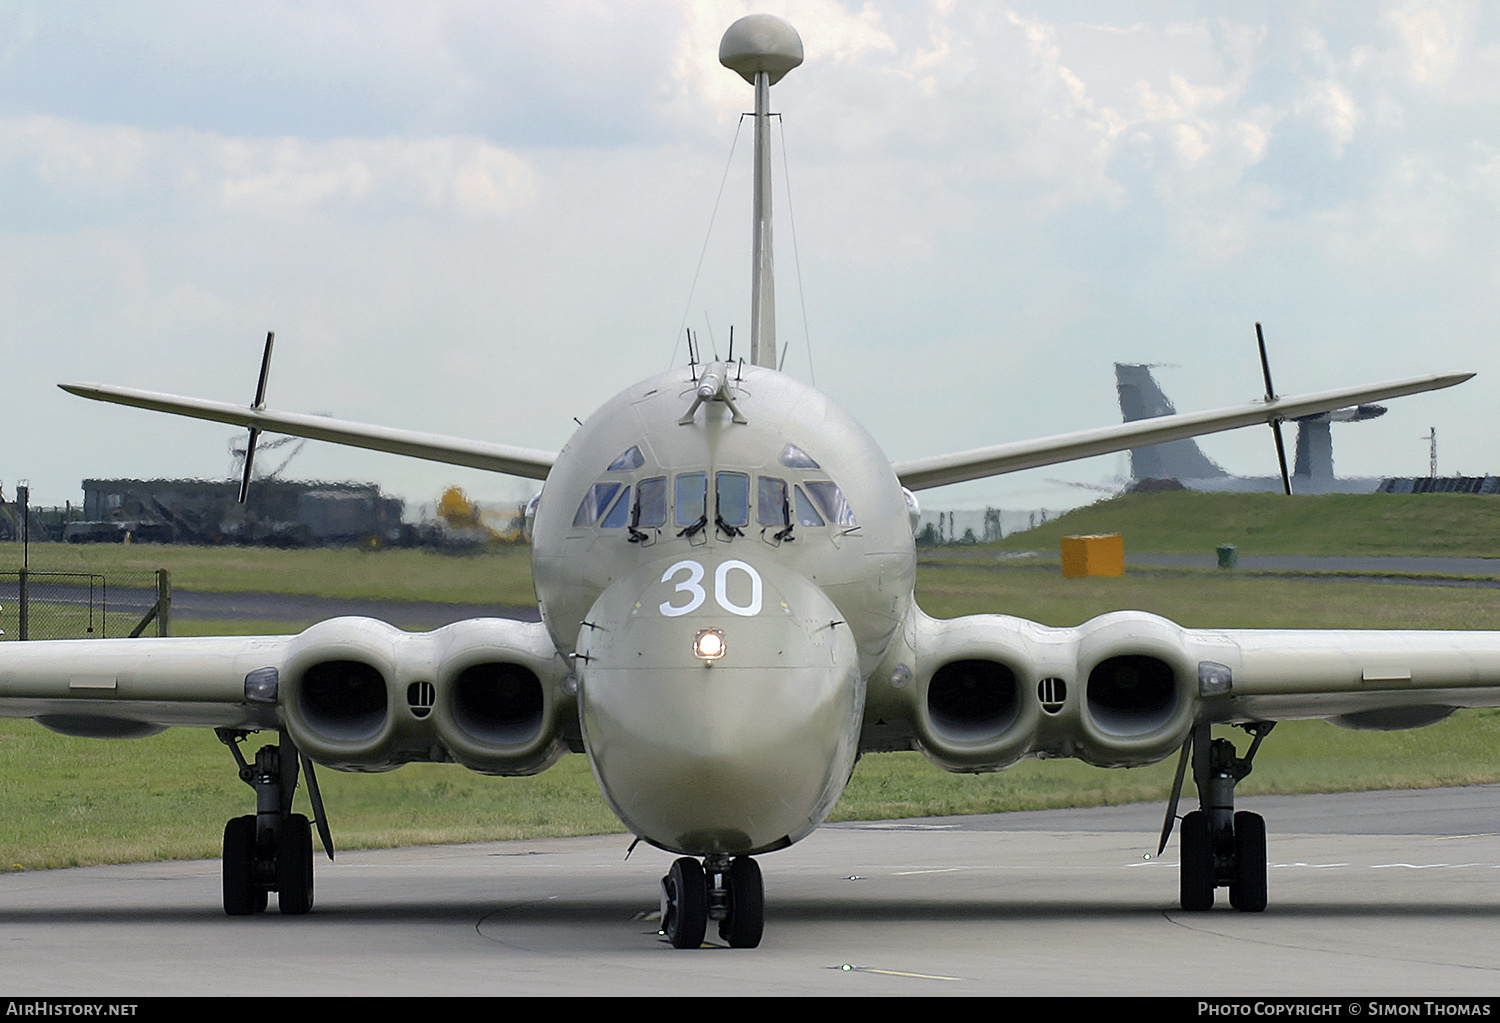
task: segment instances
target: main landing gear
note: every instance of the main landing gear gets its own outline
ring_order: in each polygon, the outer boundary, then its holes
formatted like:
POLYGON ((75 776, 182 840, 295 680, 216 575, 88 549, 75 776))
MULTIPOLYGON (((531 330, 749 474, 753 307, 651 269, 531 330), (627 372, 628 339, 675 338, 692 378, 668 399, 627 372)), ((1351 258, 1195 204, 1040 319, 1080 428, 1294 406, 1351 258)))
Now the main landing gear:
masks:
MULTIPOLYGON (((285 915, 304 915, 313 906, 313 872, 312 827, 307 817, 292 812, 292 800, 299 776, 299 753, 284 736, 279 745, 266 745, 257 750, 253 764, 246 761, 239 747, 249 734, 243 730, 219 729, 216 734, 230 749, 239 767, 239 777, 256 791, 257 813, 229 819, 224 830, 222 869, 224 911, 231 916, 249 916, 266 910, 269 892, 277 892, 279 911, 285 915)), ((319 831, 331 860, 332 845, 310 763, 307 767, 308 788, 319 822, 319 831)))
POLYGON ((702 945, 710 918, 719 921, 719 936, 733 948, 754 948, 760 943, 764 924, 764 892, 760 868, 753 858, 746 857, 709 856, 700 864, 695 858, 683 857, 675 860, 661 882, 661 928, 674 948, 696 948, 702 945))
POLYGON ((1233 809, 1234 786, 1251 772, 1254 754, 1274 723, 1258 723, 1241 726, 1255 736, 1244 758, 1237 757, 1233 743, 1226 739, 1210 739, 1208 724, 1197 725, 1179 768, 1168 819, 1169 828, 1190 754, 1201 808, 1185 815, 1181 822, 1180 906, 1185 911, 1206 911, 1213 907, 1217 887, 1228 887, 1231 907, 1242 912, 1262 912, 1267 904, 1267 858, 1265 821, 1257 814, 1233 809))

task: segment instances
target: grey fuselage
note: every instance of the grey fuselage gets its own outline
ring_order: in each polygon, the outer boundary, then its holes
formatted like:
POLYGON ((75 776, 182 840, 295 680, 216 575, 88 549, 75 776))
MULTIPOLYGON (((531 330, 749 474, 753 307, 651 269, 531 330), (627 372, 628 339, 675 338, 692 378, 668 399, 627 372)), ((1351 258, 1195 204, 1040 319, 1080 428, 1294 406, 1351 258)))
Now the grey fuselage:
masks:
POLYGON ((574 664, 584 743, 602 792, 627 826, 658 846, 695 855, 735 855, 784 847, 814 829, 836 803, 857 757, 867 681, 912 609, 915 562, 905 496, 887 460, 867 432, 822 393, 773 369, 729 366, 721 396, 697 403, 699 374, 684 367, 645 381, 616 396, 585 422, 559 455, 535 510, 533 572, 542 617, 559 652, 574 664), (718 630, 723 656, 707 660, 695 651, 695 639, 706 630, 718 630))

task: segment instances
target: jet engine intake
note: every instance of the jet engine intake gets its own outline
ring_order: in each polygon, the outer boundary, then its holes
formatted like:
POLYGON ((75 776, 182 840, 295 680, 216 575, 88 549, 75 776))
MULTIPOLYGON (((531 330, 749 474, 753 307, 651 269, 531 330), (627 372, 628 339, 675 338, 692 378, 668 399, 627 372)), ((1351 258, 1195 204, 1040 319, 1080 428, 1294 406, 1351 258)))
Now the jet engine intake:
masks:
POLYGON ((1122 654, 1102 660, 1090 671, 1086 687, 1086 698, 1089 714, 1099 731, 1120 736, 1135 736, 1150 733, 1169 721, 1178 705, 1178 688, 1172 667, 1161 659, 1145 654, 1122 654))
POLYGON ((993 771, 1011 765, 1026 755, 1031 746, 1039 723, 1040 709, 1037 701, 1023 698, 1027 681, 1036 677, 1036 656, 1028 635, 1002 627, 1011 619, 986 615, 947 620, 934 619, 918 613, 916 647, 925 653, 916 662, 911 697, 915 703, 909 711, 919 747, 932 760, 949 771, 993 771))
POLYGON ((454 677, 452 715, 455 723, 468 735, 479 741, 504 746, 526 741, 537 734, 543 722, 545 701, 540 681, 534 672, 522 665, 503 662, 480 662, 463 669, 454 677))
POLYGON ((342 618, 319 623, 296 637, 280 670, 279 705, 294 744, 318 763, 346 771, 384 771, 413 761, 457 761, 474 770, 492 774, 532 774, 548 766, 565 750, 558 704, 562 699, 554 683, 564 673, 542 625, 501 619, 473 619, 427 633, 406 633, 371 618, 342 618))
POLYGON ((1098 766, 1133 766, 1156 762, 1180 748, 1192 727, 1198 708, 1197 658, 1192 654, 1182 630, 1169 620, 1142 612, 1122 611, 1099 616, 1078 627, 1077 677, 1085 680, 1076 756, 1098 766))
POLYGON ((1099 766, 1133 766, 1154 763, 1180 748, 1200 709, 1197 678, 1201 639, 1190 641, 1181 628, 1165 619, 1139 612, 1117 612, 1100 616, 1075 628, 1051 628, 1004 615, 974 615, 943 621, 918 612, 907 624, 902 645, 891 659, 892 684, 871 696, 869 719, 908 722, 921 751, 950 772, 997 771, 1027 757, 1074 757, 1099 766))
POLYGON ((389 706, 386 679, 375 665, 354 659, 331 659, 310 664, 301 676, 299 712, 309 728, 334 740, 352 743, 368 740, 378 735, 388 719, 389 706))
POLYGON ((934 733, 948 740, 959 742, 983 741, 1004 733, 1016 720, 1020 708, 1015 671, 999 661, 977 659, 961 659, 948 662, 934 672, 927 688, 927 712, 934 733))

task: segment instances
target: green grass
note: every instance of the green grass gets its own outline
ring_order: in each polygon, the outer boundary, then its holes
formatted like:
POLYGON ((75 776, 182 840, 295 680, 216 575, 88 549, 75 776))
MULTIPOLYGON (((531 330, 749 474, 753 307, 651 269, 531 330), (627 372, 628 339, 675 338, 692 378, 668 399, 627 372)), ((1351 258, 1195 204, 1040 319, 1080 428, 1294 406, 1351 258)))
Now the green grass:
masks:
POLYGON ((1236 544, 1241 555, 1380 555, 1500 557, 1500 499, 1490 496, 1455 494, 1415 495, 1362 494, 1287 497, 1277 494, 1243 494, 1176 492, 1125 495, 1075 510, 1048 523, 987 546, 1006 551, 1031 550, 1057 552, 1060 537, 1077 534, 1122 533, 1128 559, 1131 552, 1207 554, 1223 543, 1236 544))
MULTIPOLYGON (((218 856, 224 820, 254 810, 254 794, 237 778, 230 752, 207 729, 176 729, 145 739, 107 742, 56 736, 30 721, 0 720, 0 799, 6 822, 0 846, 0 870, 52 868, 101 863, 218 856)), ((348 848, 596 833, 620 829, 597 790, 584 757, 568 757, 544 774, 533 778, 503 779, 480 776, 452 766, 420 764, 373 777, 321 770, 317 776, 333 823, 336 847, 348 848)), ((297 795, 298 808, 310 815, 304 786, 297 795)))
MULTIPOLYGON (((250 811, 253 796, 235 775, 229 752, 207 730, 177 729, 149 739, 105 742, 57 737, 29 721, 0 721, 0 869, 29 869, 92 863, 217 856, 224 819, 250 811)), ((1000 611, 1055 625, 1073 625, 1111 609, 1141 608, 1199 627, 1454 628, 1500 629, 1500 595, 1492 590, 1266 578, 1206 572, 1066 580, 1052 570, 989 563, 987 559, 918 569, 919 603, 938 616, 1000 611)), ((480 777, 453 765, 412 765, 379 776, 319 772, 339 848, 608 832, 620 828, 594 786, 585 758, 574 756, 534 779, 480 777)), ((64 570, 169 567, 178 586, 529 604, 530 578, 523 550, 456 557, 417 551, 269 551, 229 548, 78 548, 58 546, 32 550, 32 567, 64 570)), ((1500 781, 1492 752, 1500 742, 1500 712, 1482 709, 1412 732, 1355 734, 1320 722, 1283 723, 1265 743, 1243 793, 1325 791, 1500 781)), ((1003 772, 978 776, 946 774, 915 754, 885 754, 862 759, 834 819, 865 819, 1163 800, 1171 781, 1172 762, 1132 770, 1100 770, 1072 761, 1027 762, 1003 772)), ((177 621, 177 634, 262 634, 294 631, 306 623, 177 621)), ((1101 529, 1053 523, 1059 534, 1101 529)), ((2 568, 12 552, 0 546, 2 568)), ((1192 525, 1204 537, 1213 527, 1192 525)))
POLYGON ((1160 614, 1188 627, 1263 628, 1500 629, 1500 593, 1493 589, 1328 581, 1310 577, 1290 579, 1215 571, 1131 574, 1118 578, 1064 579, 1057 568, 1027 568, 1002 565, 919 566, 918 603, 930 614, 941 618, 988 611, 1014 614, 1054 626, 1070 626, 1111 610, 1138 609, 1160 614))
MULTIPOLYGON (((1500 710, 1485 709, 1460 713, 1426 729, 1392 733, 1352 732, 1316 720, 1279 723, 1256 756, 1254 772, 1236 788, 1241 795, 1352 791, 1500 782, 1500 768, 1494 764, 1493 750, 1500 739, 1500 710)), ((946 774, 928 765, 919 753, 865 756, 831 819, 861 820, 1103 805, 1167 800, 1175 770, 1176 758, 1143 768, 1104 770, 1073 761, 1028 761, 998 773, 973 776, 946 774)), ((1221 733, 1235 738, 1243 751, 1244 733, 1226 729, 1221 733)))
MULTIPOLYGON (((428 549, 390 549, 326 548, 302 550, 175 545, 81 545, 54 543, 29 545, 29 568, 35 571, 98 572, 170 570, 174 587, 211 592, 280 592, 344 598, 364 598, 494 604, 498 606, 535 605, 530 573, 530 547, 491 545, 476 552, 450 554, 428 549)), ((0 542, 0 570, 15 571, 22 563, 21 544, 0 542)))

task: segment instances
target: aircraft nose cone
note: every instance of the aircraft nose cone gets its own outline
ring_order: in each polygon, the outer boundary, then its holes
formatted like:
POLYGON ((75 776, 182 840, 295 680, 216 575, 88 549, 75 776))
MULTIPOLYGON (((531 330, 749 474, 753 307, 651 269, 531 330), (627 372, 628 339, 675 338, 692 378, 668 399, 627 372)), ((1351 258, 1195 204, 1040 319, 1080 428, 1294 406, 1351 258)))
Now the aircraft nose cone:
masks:
POLYGON ((783 568, 705 559, 662 563, 616 583, 595 603, 579 636, 579 694, 586 746, 600 787, 619 816, 634 831, 660 847, 693 855, 737 855, 777 848, 810 832, 829 813, 853 767, 865 696, 852 635, 827 597, 811 582, 783 568))

